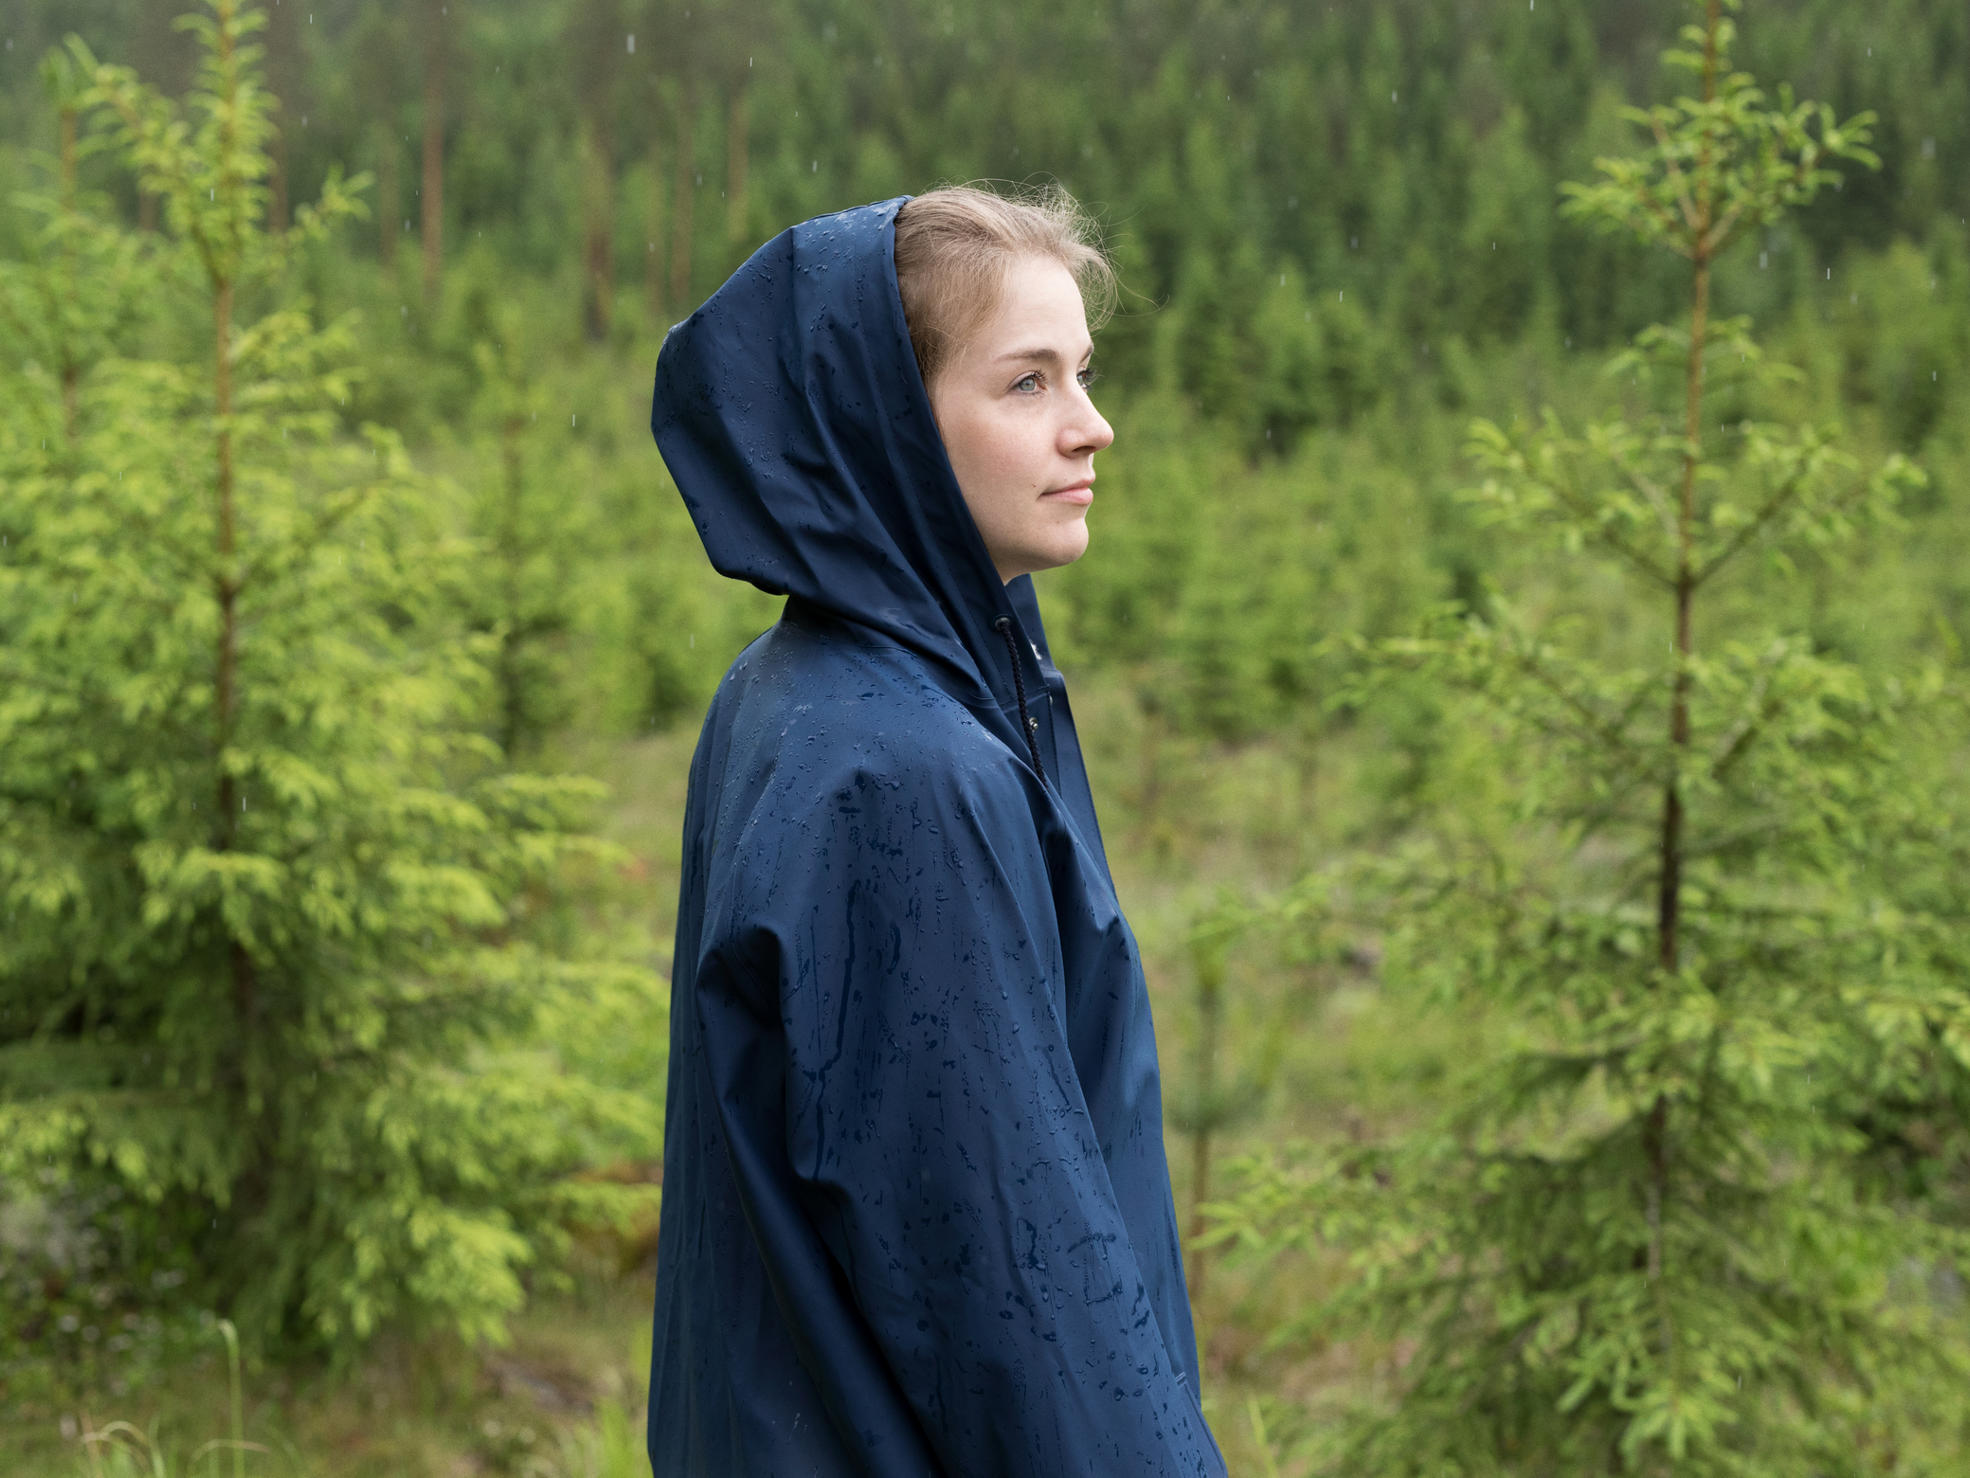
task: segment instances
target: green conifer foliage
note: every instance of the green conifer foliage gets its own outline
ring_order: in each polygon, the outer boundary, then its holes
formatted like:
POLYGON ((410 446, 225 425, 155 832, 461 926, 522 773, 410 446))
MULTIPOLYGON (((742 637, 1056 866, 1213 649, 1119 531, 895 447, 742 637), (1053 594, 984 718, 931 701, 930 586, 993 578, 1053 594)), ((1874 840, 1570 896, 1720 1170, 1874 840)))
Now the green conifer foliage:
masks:
POLYGON ((564 1179, 600 1153, 655 1153, 661 1094, 612 1094, 518 1043, 548 1015, 564 1033, 579 1000, 619 1027, 639 1015, 661 1032, 661 997, 647 971, 576 956, 563 919, 571 871, 614 855, 580 827, 600 788, 587 781, 511 773, 491 737, 493 639, 460 631, 439 577, 468 547, 445 528, 392 433, 341 424, 352 381, 349 323, 320 324, 286 288, 293 262, 357 207, 358 181, 335 176, 283 233, 267 229, 269 100, 259 86, 258 13, 227 0, 183 21, 202 49, 194 90, 180 106, 72 44, 62 94, 163 207, 162 231, 140 241, 72 189, 33 204, 47 222, 39 260, 6 269, 0 474, 0 1199, 33 1199, 57 1219, 89 1216, 126 1304, 176 1284, 172 1298, 230 1313, 249 1340, 351 1348, 387 1321, 428 1322, 495 1339, 572 1212, 616 1206, 621 1188, 564 1179))
POLYGON ((1871 165, 1868 114, 1837 124, 1830 108, 1768 97, 1729 62, 1737 0, 1702 0, 1668 61, 1693 75, 1697 94, 1629 114, 1655 141, 1643 156, 1599 160, 1602 180, 1570 187, 1566 211, 1677 254, 1687 273, 1689 318, 1645 330, 1608 366, 1637 409, 1572 431, 1552 411, 1511 427, 1474 422, 1468 451, 1485 476, 1469 495, 1483 516, 1582 570, 1558 608, 1536 613, 1498 595, 1382 652, 1472 696, 1457 716, 1458 783, 1415 848, 1347 886, 1313 879, 1288 907, 1322 919, 1376 881, 1392 982, 1492 1025, 1505 1045, 1471 1065, 1428 1128, 1379 1146, 1260 1163, 1214 1233, 1274 1252, 1293 1245, 1344 1261, 1335 1298, 1292 1327, 1301 1337, 1382 1336, 1388 1397, 1333 1428, 1322 1472, 1396 1475, 1841 1474, 1944 1471, 1960 1439, 1961 1332, 1927 1280, 1970 1252, 1940 1206, 1871 1174, 1873 1143, 1915 1103, 1961 1102, 1967 996, 1956 869, 1964 832, 1923 758, 1945 744, 1940 674, 1868 671, 1774 626, 1743 578, 1758 555, 1771 573, 1839 557, 1924 479, 1899 454, 1870 469, 1837 449, 1837 428, 1759 420, 1787 375, 1763 356, 1746 319, 1713 313, 1709 281, 1718 254, 1817 193, 1840 159, 1871 165), (1658 614, 1652 640, 1626 643, 1583 627, 1623 583, 1658 614))
POLYGON ((491 332, 472 345, 478 385, 472 429, 497 455, 475 471, 472 525, 486 543, 486 561, 464 594, 476 624, 498 635, 496 736, 509 759, 526 758, 574 712, 571 665, 566 653, 575 619, 578 562, 593 539, 578 503, 571 506, 564 486, 573 470, 565 422, 547 402, 537 369, 538 352, 524 314, 507 304, 491 309, 491 332))

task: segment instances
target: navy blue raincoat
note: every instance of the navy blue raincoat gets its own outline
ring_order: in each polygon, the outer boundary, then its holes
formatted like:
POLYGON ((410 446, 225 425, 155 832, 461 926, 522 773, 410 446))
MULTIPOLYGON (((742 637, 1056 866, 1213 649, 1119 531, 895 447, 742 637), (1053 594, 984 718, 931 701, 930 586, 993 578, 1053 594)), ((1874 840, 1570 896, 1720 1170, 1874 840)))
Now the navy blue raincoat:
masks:
POLYGON ((893 269, 893 224, 905 197, 804 222, 771 240, 664 342, 657 364, 652 431, 717 570, 789 597, 780 620, 739 655, 712 702, 690 769, 673 977, 670 1062, 648 1439, 655 1475, 773 1478, 819 1475, 1189 1478, 1226 1472, 1197 1400, 1197 1359, 1163 1141, 1158 1068, 1139 950, 1116 900, 1062 678, 1052 664, 1029 576, 1002 584, 954 480, 911 349, 893 269))

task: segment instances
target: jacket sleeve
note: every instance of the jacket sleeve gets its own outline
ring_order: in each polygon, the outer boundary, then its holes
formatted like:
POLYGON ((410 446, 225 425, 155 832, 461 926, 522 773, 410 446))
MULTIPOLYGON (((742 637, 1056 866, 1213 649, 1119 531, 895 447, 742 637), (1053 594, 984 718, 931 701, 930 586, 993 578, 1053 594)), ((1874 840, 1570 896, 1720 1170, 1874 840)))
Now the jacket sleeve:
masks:
MULTIPOLYGON (((784 1053, 781 1145, 747 1143, 765 1131, 728 1093, 720 1096, 741 1197, 756 1228, 773 1213, 764 1179, 779 1162, 889 1374, 943 1471, 953 1475, 1223 1475, 1226 1469, 1192 1390, 1170 1357, 1121 1214, 1068 1045, 1063 964, 1045 856, 1015 772, 967 771, 946 756, 883 773, 867 770, 743 842, 734 886, 756 891, 741 909, 754 922, 744 951, 761 1012, 777 1008, 784 1053)), ((783 1253, 802 1239, 764 1237, 761 1249, 811 1371, 824 1388, 845 1376, 827 1360, 827 1331, 801 1330, 800 1281, 814 1276, 783 1253)), ((837 1389, 831 1401, 840 1422, 856 1398, 837 1389)))

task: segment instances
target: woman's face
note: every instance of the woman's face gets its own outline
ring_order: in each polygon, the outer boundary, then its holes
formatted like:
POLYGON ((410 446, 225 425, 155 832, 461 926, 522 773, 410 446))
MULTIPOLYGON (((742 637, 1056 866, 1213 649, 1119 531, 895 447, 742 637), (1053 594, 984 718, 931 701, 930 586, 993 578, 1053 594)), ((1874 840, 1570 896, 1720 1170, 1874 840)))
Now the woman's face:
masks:
POLYGON ((1049 257, 1022 256, 1009 265, 996 312, 927 389, 956 479, 1002 580, 1078 560, 1088 545, 1086 515, 1093 498, 1092 455, 1112 442, 1114 433, 1089 399, 1091 341, 1079 288, 1066 266, 1049 257))

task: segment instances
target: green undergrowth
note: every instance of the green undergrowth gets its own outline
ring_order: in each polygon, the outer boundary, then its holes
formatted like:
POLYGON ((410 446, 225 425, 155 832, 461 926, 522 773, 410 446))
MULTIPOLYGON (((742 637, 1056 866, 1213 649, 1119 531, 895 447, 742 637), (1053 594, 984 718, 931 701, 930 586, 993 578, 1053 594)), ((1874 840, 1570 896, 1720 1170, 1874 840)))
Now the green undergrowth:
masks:
POLYGON ((352 1371, 338 1376, 307 1367, 249 1368, 233 1383, 223 1330, 216 1324, 188 1356, 136 1390, 65 1389, 29 1403, 0 1404, 0 1430, 7 1432, 8 1478, 412 1478, 460 1478, 480 1474, 538 1478, 621 1478, 648 1471, 642 1443, 653 1285, 646 1273, 623 1277, 592 1269, 564 1293, 537 1298, 512 1322, 512 1341, 504 1349, 468 1349, 451 1337, 420 1341, 385 1336, 352 1371))

